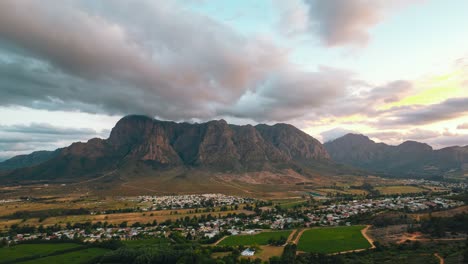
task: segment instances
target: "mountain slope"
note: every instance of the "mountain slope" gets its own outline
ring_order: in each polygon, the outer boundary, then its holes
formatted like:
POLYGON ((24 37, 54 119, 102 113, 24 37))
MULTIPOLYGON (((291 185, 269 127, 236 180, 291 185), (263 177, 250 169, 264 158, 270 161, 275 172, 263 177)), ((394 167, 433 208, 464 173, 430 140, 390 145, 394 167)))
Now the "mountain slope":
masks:
POLYGON ((179 167, 194 168, 215 172, 237 172, 274 170, 278 168, 290 168, 297 169, 302 166, 311 167, 320 164, 321 169, 326 168, 331 161, 327 152, 320 142, 291 125, 281 124, 273 125, 242 126, 228 125, 225 120, 213 121, 199 124, 179 123, 155 120, 145 116, 128 116, 121 119, 112 130, 108 139, 92 139, 85 143, 75 143, 59 151, 58 155, 43 163, 33 167, 18 169, 1 178, 5 182, 42 181, 55 181, 74 182, 88 178, 94 178, 107 172, 120 170, 131 171, 142 163, 156 170, 161 170, 179 167))
POLYGON ((0 163, 0 171, 12 170, 20 168, 35 166, 44 162, 51 159, 59 154, 60 150, 54 151, 37 151, 27 155, 19 155, 4 161, 0 163))
POLYGON ((380 174, 399 177, 425 177, 442 176, 446 174, 463 170, 468 164, 468 146, 462 147, 450 147, 438 150, 434 150, 428 145, 423 143, 412 141, 407 141, 397 146, 393 146, 382 143, 377 143, 371 140, 366 136, 358 134, 349 134, 324 144, 325 147, 334 161, 344 164, 364 169, 380 174))

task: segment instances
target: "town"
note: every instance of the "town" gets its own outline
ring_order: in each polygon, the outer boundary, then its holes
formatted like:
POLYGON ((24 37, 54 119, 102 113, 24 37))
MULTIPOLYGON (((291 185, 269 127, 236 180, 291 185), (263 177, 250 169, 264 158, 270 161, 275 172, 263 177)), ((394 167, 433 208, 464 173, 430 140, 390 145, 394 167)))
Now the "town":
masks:
POLYGON ((213 207, 226 206, 230 206, 242 204, 247 203, 251 203, 255 200, 251 198, 246 198, 233 196, 229 196, 221 194, 201 194, 197 195, 184 195, 162 196, 140 196, 136 199, 142 203, 150 203, 150 206, 142 209, 145 211, 160 210, 172 209, 193 208, 213 207))
POLYGON ((44 240, 63 239, 81 239, 86 242, 92 242, 110 239, 132 240, 147 237, 164 237, 174 231, 180 232, 184 237, 189 236, 193 238, 207 238, 212 241, 222 235, 256 234, 266 229, 280 230, 316 226, 330 226, 349 225, 354 224, 349 219, 363 214, 376 213, 380 211, 396 211, 409 213, 446 210, 464 205, 464 202, 435 196, 400 196, 393 198, 380 198, 344 201, 334 200, 323 200, 319 202, 312 199, 304 202, 304 207, 299 210, 285 210, 280 207, 251 198, 228 196, 221 194, 202 194, 198 195, 150 196, 140 196, 136 198, 140 203, 150 203, 149 208, 139 208, 143 212, 155 210, 172 210, 184 208, 213 208, 227 206, 239 206, 249 209, 250 213, 230 214, 223 216, 216 216, 216 211, 205 216, 172 220, 168 220, 161 223, 155 221, 147 223, 134 223, 130 225, 125 222, 115 225, 104 222, 67 224, 67 228, 59 226, 49 227, 49 232, 42 226, 36 229, 27 228, 29 232, 21 232, 22 228, 17 229, 14 225, 11 233, 0 238, 7 243, 19 243, 23 241, 40 239, 44 240))

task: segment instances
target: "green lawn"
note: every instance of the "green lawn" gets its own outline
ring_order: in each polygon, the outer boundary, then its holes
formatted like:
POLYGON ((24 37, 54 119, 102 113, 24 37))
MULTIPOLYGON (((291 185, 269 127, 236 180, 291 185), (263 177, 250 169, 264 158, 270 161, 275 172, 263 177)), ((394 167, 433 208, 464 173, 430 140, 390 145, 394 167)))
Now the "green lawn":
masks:
POLYGON ((78 264, 85 263, 94 258, 102 255, 109 251, 108 249, 98 248, 89 248, 81 250, 53 256, 46 257, 24 262, 19 262, 22 264, 48 264, 57 263, 78 264))
POLYGON ((266 245, 268 244, 268 240, 272 238, 274 239, 278 239, 282 236, 283 236, 287 238, 291 232, 290 230, 286 231, 281 231, 263 232, 258 234, 252 235, 240 235, 230 236, 226 238, 219 243, 219 245, 233 246, 242 245, 246 245, 246 246, 255 244, 260 245, 266 245))
POLYGON ((361 231, 365 226, 350 226, 348 227, 315 228, 305 231, 299 239, 298 250, 308 252, 329 253, 333 253, 351 250, 362 249, 371 247, 368 241, 362 236, 361 231))
POLYGON ((57 251, 65 250, 83 246, 78 244, 72 243, 59 243, 55 244, 22 244, 14 246, 7 248, 0 248, 0 263, 10 262, 20 258, 36 256, 38 257, 45 256, 57 251))

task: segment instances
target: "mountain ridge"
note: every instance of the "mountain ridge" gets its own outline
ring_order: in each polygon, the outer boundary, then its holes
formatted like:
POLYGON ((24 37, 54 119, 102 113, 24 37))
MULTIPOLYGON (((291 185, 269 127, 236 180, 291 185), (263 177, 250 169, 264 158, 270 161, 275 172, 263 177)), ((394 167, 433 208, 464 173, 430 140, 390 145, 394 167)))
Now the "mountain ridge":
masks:
POLYGON ((59 180, 72 181, 76 178, 91 177, 138 162, 146 163, 155 169, 162 169, 182 166, 183 167, 201 168, 217 171, 254 171, 273 170, 280 167, 296 168, 300 165, 310 166, 314 163, 328 164, 331 160, 327 152, 319 141, 291 125, 284 124, 255 126, 249 125, 240 126, 227 124, 225 120, 216 120, 203 123, 191 124, 157 120, 146 116, 132 115, 121 118, 112 130, 108 139, 93 138, 86 142, 76 142, 67 147, 60 150, 58 155, 36 166, 17 169, 2 177, 2 181, 24 181, 59 180))
POLYGON ((361 134, 357 134, 349 133, 339 138, 325 143, 324 146, 327 150, 334 161, 376 173, 389 176, 418 177, 427 177, 442 176, 454 172, 463 172, 468 165, 468 146, 453 146, 434 150, 429 144, 409 140, 397 145, 390 145, 383 143, 377 143, 373 141, 368 137, 361 134))
POLYGON ((9 170, 37 165, 48 160, 52 158, 60 152, 60 149, 55 149, 57 150, 51 151, 43 150, 35 151, 29 154, 24 154, 15 156, 9 159, 0 162, 0 171, 4 171, 9 170))
POLYGON ((84 142, 76 142, 65 148, 58 149, 54 151, 34 152, 29 155, 20 155, 0 163, 1 181, 58 180, 72 181, 85 176, 89 178, 139 162, 143 162, 154 170, 162 170, 175 167, 196 168, 217 172, 273 171, 279 168, 288 168, 305 174, 315 167, 329 171, 332 166, 344 164, 340 169, 335 168, 334 173, 343 174, 341 168, 354 168, 383 176, 402 177, 420 177, 424 178, 444 175, 453 172, 462 172, 468 170, 468 146, 454 146, 435 150, 428 144, 410 140, 397 145, 391 145, 375 142, 365 135, 350 133, 322 145, 318 140, 289 124, 280 123, 273 125, 260 124, 256 125, 237 125, 229 124, 224 120, 214 120, 203 123, 195 123, 163 121, 140 115, 132 115, 124 117, 117 122, 107 139, 94 138, 84 142))

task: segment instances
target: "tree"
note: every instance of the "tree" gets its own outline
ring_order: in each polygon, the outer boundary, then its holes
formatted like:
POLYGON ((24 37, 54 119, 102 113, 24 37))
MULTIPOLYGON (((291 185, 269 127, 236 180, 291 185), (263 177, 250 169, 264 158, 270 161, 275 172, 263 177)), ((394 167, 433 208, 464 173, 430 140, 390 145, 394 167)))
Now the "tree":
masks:
POLYGON ((6 238, 3 238, 1 241, 0 245, 2 246, 0 247, 8 247, 9 243, 6 238))
POLYGON ((295 262, 297 247, 295 244, 290 243, 285 246, 283 253, 281 257, 281 260, 283 263, 294 264, 295 262))
POLYGON ((468 264, 468 238, 467 238, 464 252, 463 253, 463 263, 468 264))
POLYGON ((271 264, 282 264, 282 260, 281 258, 277 256, 272 256, 274 257, 270 257, 269 262, 271 264))

